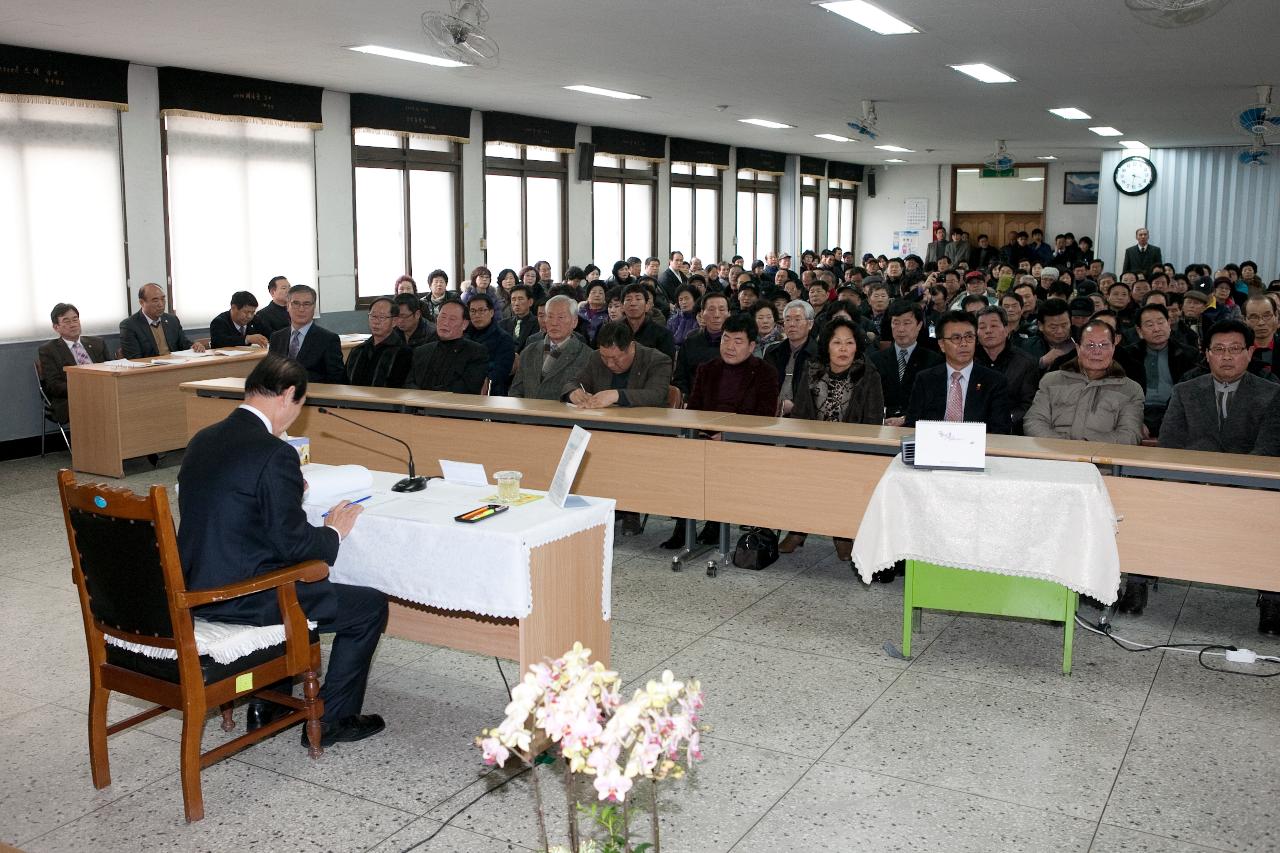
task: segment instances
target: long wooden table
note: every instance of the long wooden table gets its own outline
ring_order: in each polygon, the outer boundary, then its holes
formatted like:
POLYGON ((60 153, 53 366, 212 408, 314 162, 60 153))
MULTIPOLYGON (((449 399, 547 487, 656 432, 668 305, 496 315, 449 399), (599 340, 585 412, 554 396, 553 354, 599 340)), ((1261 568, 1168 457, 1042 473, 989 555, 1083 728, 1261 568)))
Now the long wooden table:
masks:
MULTIPOLYGON (((151 358, 130 360, 148 366, 132 368, 107 364, 75 365, 66 368, 73 466, 78 471, 115 477, 123 476, 123 460, 184 448, 188 437, 181 383, 224 377, 245 378, 267 351, 261 348, 228 348, 245 354, 233 356, 211 356, 190 359, 180 365, 150 365, 151 358)), ((360 341, 343 339, 344 358, 360 341)))
MULTIPOLYGON (((577 423, 594 434, 575 489, 615 499, 620 510, 708 519, 850 537, 855 535, 869 496, 909 430, 664 409, 577 410, 556 402, 312 384, 306 407, 292 431, 311 438, 313 459, 322 462, 350 462, 393 471, 403 462, 400 446, 315 411, 320 406, 348 409, 343 414, 404 439, 413 447, 421 472, 437 474, 439 457, 482 462, 488 470, 520 469, 531 488, 547 488, 569 429, 577 423), (720 434, 720 441, 698 440, 707 434, 720 434)), ((1275 536, 1271 523, 1221 525, 1216 519, 1280 518, 1280 459, 1048 439, 990 436, 988 454, 1091 462, 1101 466, 1118 515, 1121 564, 1126 570, 1164 577, 1258 589, 1280 590, 1280 573, 1274 566, 1275 536)), ((243 380, 229 379, 186 383, 188 430, 194 431, 225 416, 243 397, 243 380)), ((991 523, 1036 524, 1012 508, 1008 517, 991 523)))

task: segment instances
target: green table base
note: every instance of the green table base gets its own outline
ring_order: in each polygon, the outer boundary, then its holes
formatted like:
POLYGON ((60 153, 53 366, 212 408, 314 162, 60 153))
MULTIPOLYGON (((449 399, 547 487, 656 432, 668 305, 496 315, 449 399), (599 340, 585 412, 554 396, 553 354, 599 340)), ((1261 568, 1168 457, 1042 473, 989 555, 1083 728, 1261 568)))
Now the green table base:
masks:
POLYGON ((1059 622, 1063 624, 1063 674, 1070 674, 1071 668, 1074 622, 1078 599, 1077 593, 1061 585, 1042 579, 1017 577, 938 565, 921 561, 907 560, 904 593, 903 656, 911 656, 911 632, 916 628, 920 610, 924 608, 940 610, 1008 616, 1059 622))

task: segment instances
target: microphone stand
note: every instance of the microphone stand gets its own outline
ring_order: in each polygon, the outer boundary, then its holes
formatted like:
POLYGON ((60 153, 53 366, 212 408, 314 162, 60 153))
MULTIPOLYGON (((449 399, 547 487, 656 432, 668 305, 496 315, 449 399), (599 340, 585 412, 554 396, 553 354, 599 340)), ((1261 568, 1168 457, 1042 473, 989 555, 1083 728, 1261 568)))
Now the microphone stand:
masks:
POLYGON ((416 492, 426 489, 428 481, 431 477, 416 476, 415 465, 412 450, 408 444, 399 438, 363 424, 355 420, 339 415, 324 407, 318 407, 318 413, 328 415, 397 442, 404 446, 408 455, 408 476, 398 481, 391 489, 395 492, 416 492))

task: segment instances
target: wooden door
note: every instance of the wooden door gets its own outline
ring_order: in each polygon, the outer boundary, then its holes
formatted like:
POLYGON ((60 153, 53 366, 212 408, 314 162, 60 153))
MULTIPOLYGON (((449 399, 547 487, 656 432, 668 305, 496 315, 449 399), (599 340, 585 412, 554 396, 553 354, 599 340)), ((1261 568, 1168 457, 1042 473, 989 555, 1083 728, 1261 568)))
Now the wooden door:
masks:
POLYGON ((990 245, 999 248, 1010 242, 1009 232, 1024 230, 1029 233, 1035 228, 1043 228, 1044 216, 1042 212, 977 212, 973 213, 955 213, 951 222, 969 233, 972 245, 976 245, 978 236, 982 234, 988 235, 990 245))

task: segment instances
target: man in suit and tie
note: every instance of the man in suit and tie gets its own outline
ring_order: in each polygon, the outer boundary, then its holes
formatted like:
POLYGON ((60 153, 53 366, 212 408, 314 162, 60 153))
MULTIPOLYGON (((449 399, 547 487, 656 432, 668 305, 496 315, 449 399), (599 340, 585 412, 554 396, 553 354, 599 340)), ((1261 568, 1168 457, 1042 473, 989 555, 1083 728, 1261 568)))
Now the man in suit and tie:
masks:
POLYGON ((888 348, 875 350, 869 354, 868 360, 875 368, 880 378, 886 410, 885 425, 902 427, 906 420, 906 411, 916 379, 922 371, 942 364, 943 359, 940 353, 921 344, 920 337, 924 317, 922 307, 907 300, 897 300, 890 304, 886 312, 893 342, 888 348))
POLYGON ((258 306, 257 298, 249 291, 239 291, 232 295, 229 310, 220 314, 210 322, 210 346, 215 348, 254 345, 264 347, 268 345, 268 338, 254 330, 253 322, 258 306))
POLYGON ((657 283, 668 303, 674 305, 676 301, 676 292, 680 286, 686 283, 688 279, 683 270, 684 256, 679 250, 670 252, 669 259, 669 266, 662 274, 657 283))
POLYGON ((922 371, 916 378, 907 407, 906 426, 914 426, 918 420, 985 422, 987 433, 1008 434, 1011 428, 1010 405, 1007 381, 1001 372, 974 363, 977 340, 977 320, 972 314, 962 311, 949 311, 940 318, 936 327, 945 362, 922 371))
POLYGON ((271 352, 288 357, 300 363, 306 370, 309 381, 342 384, 347 382, 339 335, 314 323, 314 317, 317 301, 317 292, 308 285, 293 285, 288 292, 288 309, 290 317, 290 326, 271 334, 269 347, 271 352))
POLYGON ((522 352, 531 337, 539 331, 539 322, 536 314, 532 289, 523 284, 517 284, 511 288, 508 298, 512 315, 501 321, 500 327, 513 338, 516 353, 522 352))
MULTIPOLYGON (((177 542, 187 587, 194 591, 243 581, 306 560, 336 561, 341 543, 351 532, 362 508, 345 500, 330 509, 321 528, 310 524, 302 507, 305 484, 295 449, 277 437, 295 421, 305 401, 308 377, 299 362, 269 353, 246 378, 244 403, 223 420, 199 431, 188 445, 178 477, 181 521, 177 542)), ((335 633, 320 697, 324 704, 321 746, 360 740, 380 732, 386 726, 380 716, 361 714, 371 660, 388 617, 386 594, 371 588, 325 581, 297 584, 297 597, 308 619, 317 622, 319 631, 335 633)), ((197 608, 197 614, 215 621, 251 625, 278 625, 281 620, 275 593, 269 591, 197 608)), ((281 708, 264 700, 253 699, 248 709, 247 727, 254 731, 276 718, 281 708)), ((270 687, 287 693, 293 686, 286 680, 270 687)))
POLYGON ((65 425, 69 419, 65 367, 105 362, 107 358, 106 344, 100 338, 82 335, 79 314, 76 306, 66 303, 57 303, 50 313, 52 327, 58 337, 42 345, 38 351, 42 385, 50 403, 54 420, 65 425))
POLYGON ((177 317, 165 312, 166 300, 165 291, 156 283, 147 283, 140 288, 138 293, 139 311, 122 321, 119 328, 122 354, 124 358, 137 358, 166 356, 175 351, 191 350, 202 352, 206 348, 200 343, 193 343, 187 338, 177 317))
MULTIPOLYGON (((577 376, 585 366, 592 350, 573 332, 577 322, 577 307, 573 298, 562 294, 550 298, 545 305, 545 329, 541 341, 530 345, 521 351, 514 379, 509 391, 510 396, 535 399, 560 400, 566 391, 576 387, 577 376)), ((517 285, 513 290, 513 299, 522 285, 517 285)))
POLYGON ((1149 231, 1145 226, 1136 230, 1137 244, 1126 249, 1121 273, 1133 272, 1145 275, 1150 275, 1152 268, 1163 264, 1162 254, 1160 248, 1149 244, 1149 231))

